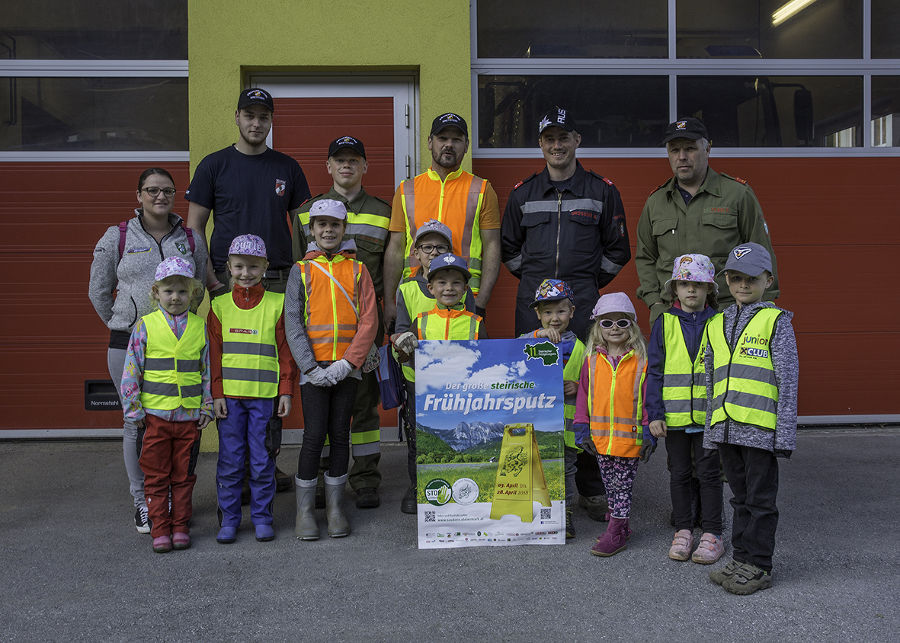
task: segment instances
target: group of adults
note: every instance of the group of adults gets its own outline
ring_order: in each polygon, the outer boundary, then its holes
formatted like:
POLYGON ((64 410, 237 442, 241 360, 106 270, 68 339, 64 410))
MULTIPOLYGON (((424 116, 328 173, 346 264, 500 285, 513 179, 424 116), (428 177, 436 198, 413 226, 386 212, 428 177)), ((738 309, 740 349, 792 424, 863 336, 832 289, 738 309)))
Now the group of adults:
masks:
MULTIPOLYGON (((91 290, 96 310, 111 329, 109 369, 114 382, 121 376, 120 352, 136 319, 150 311, 146 296, 156 263, 171 254, 190 255, 212 298, 227 291, 226 259, 230 241, 239 234, 258 234, 266 243, 270 266, 264 283, 268 289, 283 293, 292 263, 306 254, 310 205, 323 198, 344 202, 348 212, 347 236, 355 241, 358 257, 370 272, 377 292, 382 330, 388 330, 396 316, 394 296, 399 282, 417 268, 412 250, 417 228, 431 218, 442 222, 452 230, 452 252, 467 259, 472 276, 470 283, 479 312, 486 310, 502 262, 519 281, 515 315, 516 336, 533 329, 536 320, 530 305, 539 282, 547 278, 566 279, 577 297, 571 327, 582 339, 588 330, 590 312, 600 290, 611 282, 632 257, 621 194, 610 179, 585 169, 576 158, 583 137, 571 112, 555 105, 536 124, 545 167, 513 187, 501 219, 497 194, 488 181, 460 168, 470 145, 466 119, 450 111, 434 118, 426 145, 432 156, 428 170, 398 185, 391 205, 366 192, 362 184, 368 167, 364 143, 350 133, 336 138, 329 146, 324 164, 334 183, 326 193, 313 197, 298 161, 265 145, 276 107, 270 93, 257 87, 241 91, 235 113, 238 141, 205 157, 198 165, 186 195, 189 205, 186 234, 179 217, 171 212, 175 186, 170 175, 142 176, 137 195, 140 206, 129 224, 124 254, 119 227, 110 228, 95 250, 91 290), (204 235, 211 214, 214 224, 207 255, 204 235), (128 261, 113 261, 115 246, 128 261), (119 296, 113 301, 111 293, 118 283, 119 296)), ((663 287, 678 254, 706 253, 720 271, 731 248, 748 240, 760 243, 774 255, 761 207, 747 183, 709 168, 710 138, 701 120, 686 118, 670 123, 663 137, 673 176, 648 197, 638 223, 635 261, 640 282, 637 294, 649 307, 652 320, 666 309, 663 287)), ((349 480, 361 509, 380 505, 378 392, 374 374, 364 375, 354 407, 351 434, 353 460, 349 480)), ((125 444, 127 469, 137 510, 143 502, 132 439, 125 444)), ((587 499, 602 494, 602 484, 586 462, 579 480, 579 492, 587 499)), ((290 477, 277 471, 279 489, 290 489, 290 477)), ((719 289, 721 305, 731 304, 723 282, 719 289)), ((768 296, 777 296, 777 282, 768 296)))

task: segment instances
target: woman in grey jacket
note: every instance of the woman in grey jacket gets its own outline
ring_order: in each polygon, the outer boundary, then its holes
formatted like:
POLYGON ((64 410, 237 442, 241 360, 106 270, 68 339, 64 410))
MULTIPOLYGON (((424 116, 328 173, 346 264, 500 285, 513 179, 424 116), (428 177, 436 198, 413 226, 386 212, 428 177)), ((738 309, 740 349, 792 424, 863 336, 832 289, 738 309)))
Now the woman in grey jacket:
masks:
MULTIPOLYGON (((154 310, 149 296, 156 268, 163 259, 174 256, 183 258, 193 265, 197 279, 204 284, 207 253, 204 239, 190 237, 184 228, 182 219, 171 211, 174 203, 175 187, 173 178, 165 169, 149 168, 140 175, 136 196, 140 206, 134 210, 135 216, 124 224, 109 227, 95 246, 90 274, 89 297, 97 313, 111 331, 107 358, 109 373, 118 391, 121 382, 127 346, 132 328, 138 319, 154 310)), ((124 459, 135 509, 135 526, 139 533, 150 533, 143 487, 143 474, 138 463, 140 444, 137 427, 127 419, 124 423, 123 446, 124 459)), ((199 302, 193 302, 193 311, 199 302)))

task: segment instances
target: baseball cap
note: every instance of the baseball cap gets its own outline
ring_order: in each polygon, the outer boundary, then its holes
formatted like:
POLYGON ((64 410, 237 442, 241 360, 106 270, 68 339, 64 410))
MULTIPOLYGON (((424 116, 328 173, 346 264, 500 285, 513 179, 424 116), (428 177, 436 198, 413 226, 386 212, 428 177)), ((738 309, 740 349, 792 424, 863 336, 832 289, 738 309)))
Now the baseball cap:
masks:
POLYGON ((267 256, 265 242, 258 236, 250 234, 237 236, 231 243, 228 253, 230 255, 241 255, 261 257, 265 259, 267 256))
POLYGON ((255 105, 262 105, 274 113, 274 103, 271 94, 265 90, 260 88, 250 88, 241 91, 238 101, 237 108, 239 110, 255 105))
POLYGON ((437 257, 431 262, 428 277, 429 284, 438 270, 449 269, 453 269, 458 271, 463 274, 467 282, 471 277, 466 261, 462 258, 451 253, 446 253, 437 257))
POLYGON ((313 203, 309 211, 310 219, 317 217, 328 217, 344 221, 346 221, 347 215, 347 211, 345 205, 340 201, 332 199, 322 199, 313 203))
POLYGON ((359 140, 351 136, 342 136, 331 142, 328 149, 328 156, 329 158, 333 156, 339 151, 343 149, 350 149, 364 159, 366 159, 365 149, 363 143, 359 140))
POLYGON ((590 319, 595 319, 609 313, 624 313, 630 316, 636 322, 636 311, 628 295, 623 292, 615 292, 602 295, 598 300, 593 309, 590 319))
POLYGON ((715 280, 715 269, 710 259, 706 255, 700 254, 686 254, 678 257, 674 260, 672 277, 664 283, 664 289, 668 288, 671 282, 677 280, 707 283, 713 284, 714 292, 718 293, 718 286, 715 280))
POLYGON ((433 120, 430 135, 433 135, 438 133, 446 127, 455 127, 461 130, 466 137, 468 137, 468 129, 466 121, 460 115, 450 112, 438 116, 433 120))
POLYGON ((532 309, 542 302, 549 302, 567 299, 574 304, 574 293, 565 281, 557 279, 544 279, 537 289, 535 295, 535 299, 531 305, 532 309))
POLYGON ((169 277, 176 276, 181 276, 192 279, 194 276, 194 270, 192 265, 185 260, 179 257, 170 257, 163 260, 157 267, 155 273, 155 281, 159 282, 169 277))
POLYGON ((770 254, 762 245, 751 242, 739 245, 730 251, 724 268, 722 272, 729 271, 741 272, 752 277, 760 276, 765 270, 772 274, 772 266, 770 254))
POLYGON ((663 139, 662 144, 665 145, 670 141, 679 138, 683 138, 693 140, 697 140, 701 138, 709 139, 707 129, 703 122, 698 119, 691 117, 675 120, 667 126, 663 139))
POLYGON ((544 114, 538 125, 539 135, 546 129, 553 126, 558 127, 570 132, 576 130, 576 124, 568 110, 559 106, 555 106, 544 114))
POLYGON ((452 232, 449 227, 437 220, 433 219, 429 219, 422 224, 416 231, 415 239, 416 243, 422 237, 428 234, 433 233, 443 236, 452 247, 452 232))

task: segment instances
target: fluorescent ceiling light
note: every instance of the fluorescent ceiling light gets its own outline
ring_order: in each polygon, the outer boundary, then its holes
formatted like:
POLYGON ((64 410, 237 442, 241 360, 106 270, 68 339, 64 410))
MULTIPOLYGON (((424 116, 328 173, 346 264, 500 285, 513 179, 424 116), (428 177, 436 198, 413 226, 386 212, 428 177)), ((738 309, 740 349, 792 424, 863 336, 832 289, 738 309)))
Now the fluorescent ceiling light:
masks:
POLYGON ((816 0, 791 0, 772 13, 772 23, 774 27, 785 21, 794 15, 812 4, 816 0))

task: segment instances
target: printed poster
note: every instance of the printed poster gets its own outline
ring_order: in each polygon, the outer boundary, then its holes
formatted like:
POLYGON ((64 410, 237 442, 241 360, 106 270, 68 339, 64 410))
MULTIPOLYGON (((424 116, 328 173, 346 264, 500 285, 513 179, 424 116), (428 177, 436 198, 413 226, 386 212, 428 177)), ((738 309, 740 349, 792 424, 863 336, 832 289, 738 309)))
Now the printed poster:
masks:
POLYGON ((416 373, 418 545, 420 549, 529 544, 564 544, 565 540, 562 357, 558 346, 542 338, 470 341, 420 341, 415 356, 416 373))

